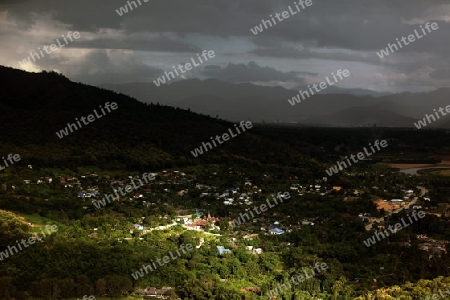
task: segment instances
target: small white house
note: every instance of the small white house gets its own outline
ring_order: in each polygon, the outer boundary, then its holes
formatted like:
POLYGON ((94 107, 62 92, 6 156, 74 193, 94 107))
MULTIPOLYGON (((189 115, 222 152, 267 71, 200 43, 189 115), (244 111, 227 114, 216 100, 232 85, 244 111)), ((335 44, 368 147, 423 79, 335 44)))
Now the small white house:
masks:
POLYGON ((261 254, 263 252, 262 248, 255 248, 257 249, 253 249, 253 253, 256 254, 261 254))

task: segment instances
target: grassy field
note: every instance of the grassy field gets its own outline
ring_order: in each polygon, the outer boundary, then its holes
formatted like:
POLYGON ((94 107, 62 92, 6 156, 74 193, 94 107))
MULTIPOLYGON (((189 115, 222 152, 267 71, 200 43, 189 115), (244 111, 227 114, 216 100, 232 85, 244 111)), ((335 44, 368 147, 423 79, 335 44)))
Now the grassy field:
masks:
POLYGON ((48 218, 37 215, 24 214, 22 213, 18 215, 20 215, 26 219, 29 222, 33 224, 32 232, 34 232, 39 233, 43 227, 44 229, 46 225, 55 225, 59 226, 62 225, 58 222, 48 218))
POLYGON ((444 169, 446 170, 436 171, 432 172, 432 174, 436 174, 444 176, 450 176, 450 169, 444 169))
POLYGON ((418 173, 423 175, 427 174, 436 175, 450 176, 450 168, 446 169, 423 169, 418 171, 418 173))

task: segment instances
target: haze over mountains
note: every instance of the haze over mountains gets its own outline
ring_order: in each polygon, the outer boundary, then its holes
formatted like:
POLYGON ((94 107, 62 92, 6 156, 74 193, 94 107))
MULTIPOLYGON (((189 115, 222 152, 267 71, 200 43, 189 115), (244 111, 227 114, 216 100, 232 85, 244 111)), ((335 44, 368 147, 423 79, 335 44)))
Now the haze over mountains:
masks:
MULTIPOLYGON (((380 94, 376 97, 377 93, 362 89, 352 90, 340 89, 336 87, 330 87, 322 92, 305 99, 293 106, 287 101, 298 94, 299 90, 290 90, 280 87, 267 87, 246 83, 238 84, 225 82, 214 79, 201 80, 195 79, 190 79, 156 87, 153 83, 107 84, 102 87, 129 95, 143 102, 164 104, 182 108, 232 121, 237 121, 249 119, 255 122, 267 122, 298 123, 307 125, 352 127, 367 126, 402 127, 414 127, 414 123, 419 119, 423 119, 425 115, 433 113, 433 109, 444 107, 449 104, 450 89, 444 88, 429 92, 420 93, 380 94)), ((450 128, 450 119, 443 118, 427 126, 450 128)))

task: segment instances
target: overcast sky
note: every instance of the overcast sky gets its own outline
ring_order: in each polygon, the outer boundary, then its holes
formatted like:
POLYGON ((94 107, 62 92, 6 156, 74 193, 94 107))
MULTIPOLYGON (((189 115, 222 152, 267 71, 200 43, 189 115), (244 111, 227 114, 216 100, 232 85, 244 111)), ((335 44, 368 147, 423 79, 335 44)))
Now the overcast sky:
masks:
POLYGON ((23 68, 30 71, 53 70, 63 73, 72 80, 95 85, 106 83, 150 82, 179 64, 188 62, 202 50, 212 50, 217 54, 214 58, 184 74, 185 78, 213 78, 233 82, 251 82, 257 84, 292 88, 309 83, 319 82, 338 69, 348 69, 352 75, 339 83, 341 87, 395 92, 428 90, 450 86, 450 41, 449 37, 450 7, 447 0, 378 0, 374 1, 346 0, 312 0, 312 5, 256 35, 249 30, 258 25, 271 14, 284 12, 290 6, 295 10, 294 1, 256 0, 160 0, 140 1, 142 5, 121 16, 115 11, 128 2, 120 0, 71 1, 63 0, 0 0, 0 64, 21 69, 19 62, 45 45, 49 45, 69 31, 79 31, 81 38, 23 68), (408 36, 427 21, 439 23, 438 29, 383 59, 375 53, 402 36, 408 36))

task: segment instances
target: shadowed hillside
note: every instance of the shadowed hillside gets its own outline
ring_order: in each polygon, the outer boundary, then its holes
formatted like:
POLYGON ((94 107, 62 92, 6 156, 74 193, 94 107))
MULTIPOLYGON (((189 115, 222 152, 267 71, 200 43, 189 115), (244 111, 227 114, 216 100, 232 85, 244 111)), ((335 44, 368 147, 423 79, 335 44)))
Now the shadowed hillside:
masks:
POLYGON ((110 167, 149 168, 157 168, 202 163, 224 163, 238 160, 256 165, 276 163, 281 159, 294 158, 294 166, 307 165, 303 156, 286 147, 263 138, 250 131, 243 134, 197 158, 192 157, 191 152, 203 142, 211 141, 209 137, 225 133, 234 124, 184 110, 156 104, 145 104, 127 96, 102 89, 69 81, 63 76, 53 72, 30 73, 0 66, 0 78, 4 84, 0 97, 0 112, 3 121, 0 125, 3 133, 1 149, 3 153, 20 152, 24 162, 32 163, 53 164, 57 166, 64 166, 80 164, 98 164, 110 167), (89 115, 107 102, 117 102, 118 109, 60 139, 55 133, 66 127, 68 123, 74 123, 76 118, 89 115))

